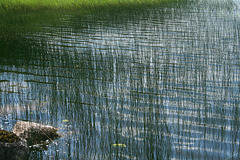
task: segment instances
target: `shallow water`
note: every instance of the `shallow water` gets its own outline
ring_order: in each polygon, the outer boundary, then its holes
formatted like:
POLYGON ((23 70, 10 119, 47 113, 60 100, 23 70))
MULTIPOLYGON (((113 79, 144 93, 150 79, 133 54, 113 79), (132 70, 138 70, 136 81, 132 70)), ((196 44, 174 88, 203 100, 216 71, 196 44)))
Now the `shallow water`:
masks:
POLYGON ((239 159, 240 125, 239 111, 240 73, 239 53, 240 49, 240 10, 238 1, 211 0, 207 2, 201 0, 181 5, 177 4, 168 6, 150 7, 143 10, 122 10, 115 13, 109 11, 85 15, 64 15, 57 26, 47 23, 36 24, 44 27, 42 32, 24 34, 14 39, 0 41, 0 84, 1 128, 11 130, 17 120, 26 120, 55 126, 61 128, 60 133, 65 136, 45 146, 32 146, 33 150, 28 159, 143 159, 224 159, 239 159), (113 144, 122 144, 117 147, 113 144))

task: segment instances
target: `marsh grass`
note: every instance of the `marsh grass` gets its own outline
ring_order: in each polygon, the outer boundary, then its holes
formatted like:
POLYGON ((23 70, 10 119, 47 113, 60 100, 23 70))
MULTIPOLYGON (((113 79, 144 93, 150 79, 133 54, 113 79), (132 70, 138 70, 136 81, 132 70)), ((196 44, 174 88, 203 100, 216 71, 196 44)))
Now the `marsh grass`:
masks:
POLYGON ((168 4, 176 2, 180 0, 2 0, 0 3, 0 20, 1 18, 0 25, 0 38, 4 36, 5 37, 15 37, 17 33, 36 32, 41 31, 42 27, 35 24, 40 24, 44 21, 46 23, 53 24, 57 24, 60 17, 67 14, 71 14, 75 13, 80 14, 84 14, 96 12, 101 11, 112 11, 116 12, 128 9, 138 9, 143 7, 154 6, 162 4, 168 4))
POLYGON ((33 10, 35 11, 40 10, 60 10, 58 11, 65 10, 69 10, 78 9, 84 11, 91 9, 95 9, 105 7, 115 7, 113 8, 125 6, 132 7, 130 6, 149 5, 153 5, 165 2, 169 2, 173 0, 2 0, 0 7, 0 13, 5 13, 11 11, 21 11, 21 12, 33 10))

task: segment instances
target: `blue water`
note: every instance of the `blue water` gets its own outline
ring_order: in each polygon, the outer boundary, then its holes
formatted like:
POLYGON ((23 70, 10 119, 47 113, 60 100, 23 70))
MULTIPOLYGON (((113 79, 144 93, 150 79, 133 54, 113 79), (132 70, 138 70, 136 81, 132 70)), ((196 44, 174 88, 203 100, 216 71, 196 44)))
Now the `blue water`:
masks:
POLYGON ((36 33, 28 33, 16 40, 14 44, 2 42, 1 49, 3 53, 0 62, 0 112, 1 128, 5 129, 10 131, 18 120, 32 121, 61 128, 59 132, 65 136, 45 146, 31 146, 32 150, 28 159, 155 159, 223 159, 239 159, 239 105, 240 79, 239 46, 240 15, 238 1, 211 0, 206 2, 201 0, 182 4, 173 4, 146 8, 142 10, 121 10, 117 12, 106 11, 86 15, 70 14, 62 16, 57 25, 47 23, 39 24, 43 26, 43 30, 36 33), (113 144, 122 144, 117 147, 113 144))

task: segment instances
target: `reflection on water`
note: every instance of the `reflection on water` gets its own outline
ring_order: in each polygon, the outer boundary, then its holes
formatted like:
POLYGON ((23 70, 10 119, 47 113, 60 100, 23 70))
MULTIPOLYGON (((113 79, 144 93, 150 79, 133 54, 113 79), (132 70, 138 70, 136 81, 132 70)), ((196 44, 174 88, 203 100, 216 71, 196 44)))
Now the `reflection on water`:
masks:
POLYGON ((203 6, 205 2, 198 1, 187 7, 179 6, 149 8, 144 11, 128 11, 117 13, 100 13, 86 16, 68 15, 64 16, 58 26, 51 26, 45 25, 43 32, 23 36, 13 41, 1 41, 0 78, 0 112, 1 127, 7 130, 11 130, 17 120, 26 120, 61 127, 61 132, 64 136, 44 149, 33 150, 28 159, 239 159, 239 120, 239 95, 240 89, 239 42, 239 8, 230 3, 224 1, 210 7, 203 6), (112 144, 124 144, 117 147, 112 144))

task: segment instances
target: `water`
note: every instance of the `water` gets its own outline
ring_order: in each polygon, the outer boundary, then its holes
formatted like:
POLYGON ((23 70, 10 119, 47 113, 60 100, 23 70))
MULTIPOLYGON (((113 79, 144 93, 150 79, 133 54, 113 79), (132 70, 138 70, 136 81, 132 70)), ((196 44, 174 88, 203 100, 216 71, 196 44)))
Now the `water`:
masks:
POLYGON ((174 160, 183 159, 239 159, 240 114, 239 110, 240 92, 240 44, 240 11, 238 1, 226 1, 222 0, 205 2, 201 0, 181 5, 173 4, 168 6, 150 7, 143 10, 121 10, 115 13, 109 11, 85 15, 63 15, 58 24, 45 23, 37 24, 43 26, 43 31, 25 34, 0 41, 1 56, 0 63, 0 115, 1 128, 11 130, 17 120, 26 120, 55 126, 61 128, 60 133, 65 136, 45 146, 31 146, 32 151, 28 159, 142 159, 170 159, 174 160))

